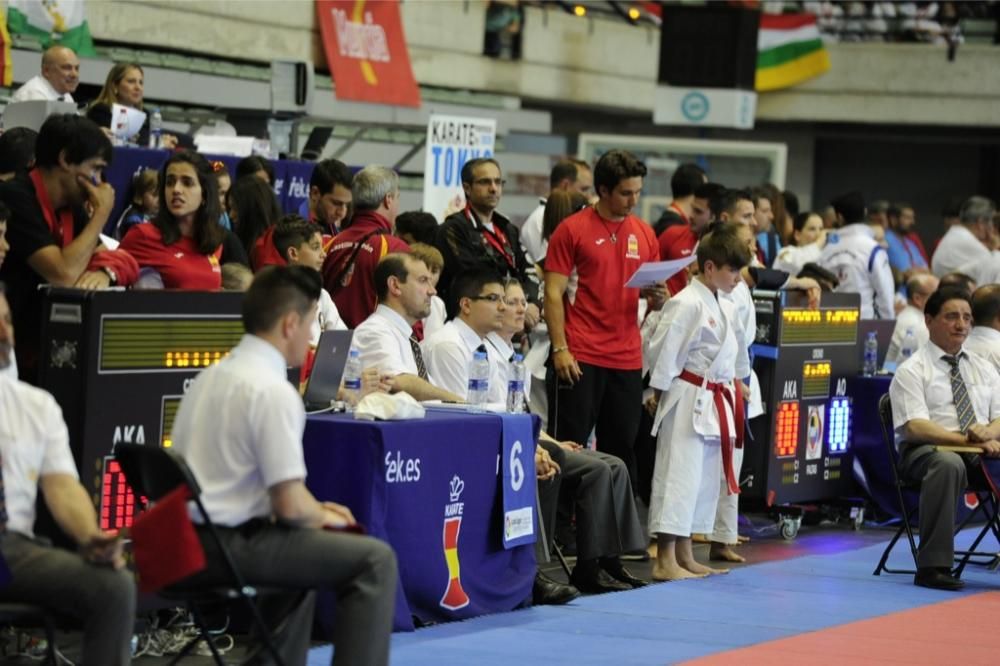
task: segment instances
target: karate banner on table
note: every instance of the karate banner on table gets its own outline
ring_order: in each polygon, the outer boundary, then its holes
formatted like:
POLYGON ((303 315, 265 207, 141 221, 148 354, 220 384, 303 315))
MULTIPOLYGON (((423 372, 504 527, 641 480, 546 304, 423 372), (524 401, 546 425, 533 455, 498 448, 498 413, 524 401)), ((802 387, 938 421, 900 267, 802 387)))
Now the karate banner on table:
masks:
POLYGON ((420 107, 420 92, 412 71, 401 20, 398 0, 316 0, 317 15, 328 65, 333 76, 335 95, 339 99, 414 107, 420 107))
POLYGON ((503 445, 502 449, 503 517, 503 544, 505 549, 533 543, 536 539, 534 511, 536 503, 535 467, 534 463, 535 435, 531 416, 526 414, 501 414, 503 445))
POLYGON ((496 120, 492 118, 431 115, 428 122, 425 156, 423 210, 434 215, 442 223, 448 211, 461 210, 465 204, 461 178, 461 169, 467 161, 481 157, 492 157, 495 151, 496 120))

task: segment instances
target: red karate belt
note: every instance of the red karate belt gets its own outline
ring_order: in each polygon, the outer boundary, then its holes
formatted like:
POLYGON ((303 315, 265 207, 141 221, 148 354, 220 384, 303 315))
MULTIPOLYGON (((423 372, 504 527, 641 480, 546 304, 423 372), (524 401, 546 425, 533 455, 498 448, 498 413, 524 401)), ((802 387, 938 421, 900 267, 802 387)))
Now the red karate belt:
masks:
POLYGON ((733 448, 743 448, 744 426, 744 398, 740 380, 734 380, 735 397, 725 384, 713 382, 705 382, 704 378, 684 369, 680 375, 680 379, 696 386, 705 388, 712 392, 715 407, 719 418, 724 472, 728 488, 728 494, 732 495, 740 492, 737 475, 733 462, 733 448), (726 403, 733 410, 736 432, 734 436, 730 436, 728 422, 725 413, 726 403))

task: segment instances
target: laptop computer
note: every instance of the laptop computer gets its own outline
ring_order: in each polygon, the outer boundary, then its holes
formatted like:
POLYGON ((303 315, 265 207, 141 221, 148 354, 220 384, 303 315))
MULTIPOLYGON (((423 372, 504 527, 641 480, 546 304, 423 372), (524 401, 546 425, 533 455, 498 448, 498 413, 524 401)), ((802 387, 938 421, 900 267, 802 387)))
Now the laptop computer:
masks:
POLYGON ((336 400, 350 350, 353 334, 352 330, 330 330, 322 333, 317 347, 312 371, 309 377, 303 398, 307 411, 329 408, 332 401, 336 400))

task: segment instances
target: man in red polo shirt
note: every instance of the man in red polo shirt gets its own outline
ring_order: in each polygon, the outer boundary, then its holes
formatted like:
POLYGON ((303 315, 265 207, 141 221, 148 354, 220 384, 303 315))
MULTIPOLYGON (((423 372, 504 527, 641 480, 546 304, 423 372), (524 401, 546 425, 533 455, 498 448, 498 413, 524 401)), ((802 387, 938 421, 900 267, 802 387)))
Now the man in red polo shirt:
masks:
POLYGON ((377 301, 373 279, 376 266, 382 257, 392 252, 409 252, 409 245, 393 234, 394 224, 399 208, 399 183, 397 174, 391 169, 370 164, 355 175, 352 182, 352 195, 355 211, 349 226, 334 237, 322 269, 324 286, 331 295, 343 320, 348 328, 354 329, 376 309, 377 301))
POLYGON ((677 225, 689 226, 691 222, 693 202, 697 188, 708 182, 707 176, 702 168, 692 163, 686 163, 678 166, 672 175, 670 184, 672 195, 672 200, 668 207, 664 210, 659 219, 653 226, 655 234, 659 237, 667 228, 677 225))
POLYGON ((552 345, 550 370, 547 379, 550 431, 559 440, 585 442, 596 425, 598 449, 623 459, 634 477, 634 457, 632 449, 639 423, 642 387, 642 359, 638 317, 639 289, 625 287, 626 282, 644 262, 659 260, 659 251, 653 230, 643 221, 631 213, 638 201, 646 171, 645 165, 629 152, 613 149, 599 158, 593 173, 598 203, 566 218, 551 237, 546 262, 544 310, 552 345))
MULTIPOLYGON (((716 183, 704 183, 695 189, 690 205, 690 216, 686 223, 667 226, 660 234, 658 240, 660 259, 665 261, 691 256, 698 240, 714 219, 712 200, 720 198, 726 187, 716 183)), ((671 294, 676 294, 688 284, 688 271, 681 271, 667 280, 667 288, 671 294)))

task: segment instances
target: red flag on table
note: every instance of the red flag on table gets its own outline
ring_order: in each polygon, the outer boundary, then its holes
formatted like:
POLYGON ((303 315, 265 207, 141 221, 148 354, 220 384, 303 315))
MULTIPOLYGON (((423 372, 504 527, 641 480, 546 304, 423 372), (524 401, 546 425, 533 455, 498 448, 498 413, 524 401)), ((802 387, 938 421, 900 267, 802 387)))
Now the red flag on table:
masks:
POLYGON ((398 0, 317 0, 316 7, 326 58, 334 80, 336 97, 340 99, 415 107, 420 107, 420 93, 411 68, 400 13, 398 0))

